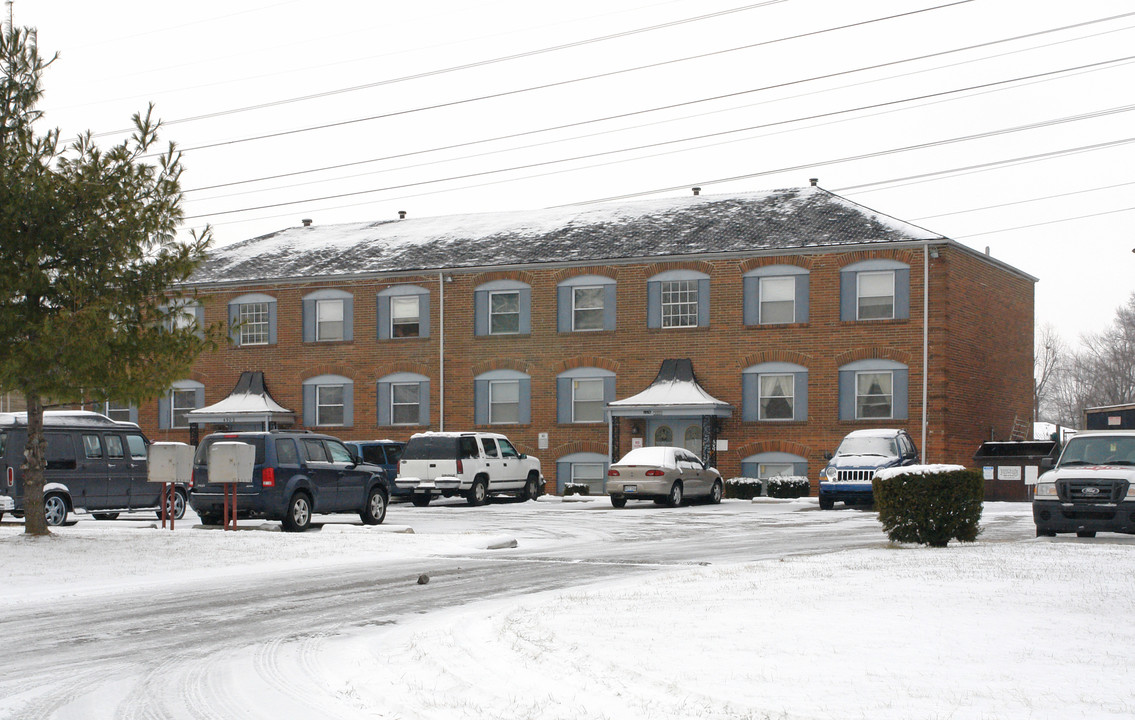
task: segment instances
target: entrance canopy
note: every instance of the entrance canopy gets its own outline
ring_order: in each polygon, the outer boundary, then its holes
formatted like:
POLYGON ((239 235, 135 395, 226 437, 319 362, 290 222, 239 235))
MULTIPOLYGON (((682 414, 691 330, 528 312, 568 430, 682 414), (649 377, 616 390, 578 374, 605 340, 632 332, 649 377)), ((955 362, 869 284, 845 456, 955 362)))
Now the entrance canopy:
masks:
POLYGON ((655 380, 644 390, 626 399, 613 401, 606 406, 611 417, 638 417, 662 415, 675 416, 699 416, 730 417, 733 410, 732 406, 713 397, 699 385, 694 375, 691 359, 665 359, 655 380))
POLYGON ((266 389, 263 372, 243 372, 230 395, 213 405, 189 411, 187 415, 191 425, 203 425, 208 424, 234 426, 255 426, 267 430, 274 426, 294 424, 296 414, 276 403, 266 389))

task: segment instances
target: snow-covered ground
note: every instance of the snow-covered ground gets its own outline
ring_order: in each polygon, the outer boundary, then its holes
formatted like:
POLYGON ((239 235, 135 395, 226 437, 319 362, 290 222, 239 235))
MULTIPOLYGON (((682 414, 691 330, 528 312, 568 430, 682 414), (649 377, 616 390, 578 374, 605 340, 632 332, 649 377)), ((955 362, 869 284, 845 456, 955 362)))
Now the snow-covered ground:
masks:
MULTIPOLYGON (((939 550, 879 543, 875 547, 706 565, 680 564, 598 582, 400 617, 332 633, 298 631, 184 657, 166 669, 172 687, 189 688, 182 698, 156 698, 139 676, 110 669, 101 685, 48 707, 38 701, 55 684, 66 683, 67 669, 36 686, 0 693, 0 718, 202 718, 652 718, 1135 718, 1135 537, 1033 539, 1028 505, 997 503, 986 514, 1015 532, 939 550)), ((586 527, 673 517, 675 523, 726 521, 731 513, 754 513, 755 522, 841 523, 868 533, 866 512, 815 511, 815 499, 765 505, 726 501, 721 507, 598 513, 603 501, 571 504, 553 500, 495 509, 489 531, 446 531, 429 521, 444 515, 394 509, 389 524, 378 528, 338 523, 304 535, 193 530, 188 522, 172 534, 147 522, 80 523, 44 540, 25 539, 20 525, 0 526, 0 607, 16 609, 65 603, 100 602, 209 584, 248 584, 251 578, 365 564, 384 566, 438 557, 490 557, 521 537, 509 558, 524 560, 526 544, 547 549, 549 540, 527 543, 522 531, 503 531, 512 516, 520 529, 535 516, 547 527, 586 527)), ((24 642, 10 633, 0 649, 24 642)), ((469 525, 480 508, 460 518, 469 525)))

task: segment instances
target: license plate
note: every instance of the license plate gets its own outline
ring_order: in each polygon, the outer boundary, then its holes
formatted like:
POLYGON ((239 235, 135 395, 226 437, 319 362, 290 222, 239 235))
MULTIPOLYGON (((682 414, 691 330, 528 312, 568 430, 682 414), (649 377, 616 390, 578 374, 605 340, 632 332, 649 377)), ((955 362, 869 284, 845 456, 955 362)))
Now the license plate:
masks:
POLYGON ((629 493, 637 492, 637 485, 624 485, 624 492, 629 493))

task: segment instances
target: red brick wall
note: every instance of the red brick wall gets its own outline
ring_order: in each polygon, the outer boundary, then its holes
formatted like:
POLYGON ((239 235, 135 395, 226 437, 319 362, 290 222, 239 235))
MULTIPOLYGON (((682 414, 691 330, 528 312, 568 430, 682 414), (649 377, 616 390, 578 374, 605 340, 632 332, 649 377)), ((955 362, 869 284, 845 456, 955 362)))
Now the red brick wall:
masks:
MULTIPOLYGON (((813 483, 825 464, 823 453, 832 451, 847 431, 867 427, 904 427, 921 444, 923 260, 922 250, 892 250, 694 261, 483 272, 449 272, 453 282, 445 282, 445 430, 465 430, 474 428, 473 376, 502 368, 521 370, 531 376, 531 425, 499 426, 522 450, 540 457, 551 489, 555 488, 556 459, 573 452, 607 447, 607 425, 559 425, 556 421, 556 374, 573 367, 596 366, 616 372, 616 396, 621 399, 641 391, 653 380, 663 359, 689 357, 701 385, 712 395, 734 406, 734 416, 724 421, 721 438, 729 441, 729 450, 718 454, 718 467, 726 478, 739 474, 742 459, 757 452, 780 451, 806 456, 813 483), (909 421, 839 421, 838 417, 838 367, 869 356, 896 360, 909 366, 909 421), (846 323, 839 319, 840 267, 868 258, 894 259, 911 265, 911 319, 846 323), (810 270, 810 318, 805 324, 745 327, 742 318, 742 274, 762 264, 796 264, 810 270), (765 361, 788 361, 809 367, 809 418, 807 422, 742 423, 741 372, 748 366, 765 361), (693 269, 711 276, 711 326, 683 329, 647 329, 646 279, 668 269, 693 269), (614 332, 557 333, 556 285, 577 274, 600 274, 617 280, 618 326, 614 332), (532 285, 530 336, 473 336, 473 288, 494 279, 516 279, 532 285), (549 433, 549 449, 538 450, 537 439, 540 432, 549 433)), ((204 290, 207 323, 227 319, 227 302, 246 292, 263 292, 277 297, 277 345, 265 347, 223 348, 198 360, 191 377, 205 384, 207 405, 229 394, 242 371, 263 371, 273 398, 302 417, 302 380, 327 372, 354 380, 354 425, 329 431, 345 439, 406 438, 413 432, 439 428, 440 390, 438 366, 441 320, 438 275, 387 276, 381 280, 248 285, 233 290, 204 290), (375 293, 396 284, 416 284, 430 289, 431 335, 428 339, 376 340, 375 293), (431 377, 431 427, 376 427, 376 379, 402 370, 431 377), (354 293, 354 341, 341 343, 302 343, 301 298, 327 286, 354 293)), ((944 247, 931 263, 929 436, 928 461, 967 464, 991 426, 1001 439, 1007 435, 1015 414, 1031 406, 1033 283, 956 247, 944 247)), ((140 422, 152 439, 188 440, 188 431, 157 431, 157 401, 141 407, 140 422)), ((622 450, 630 449, 630 423, 623 422, 622 450)))

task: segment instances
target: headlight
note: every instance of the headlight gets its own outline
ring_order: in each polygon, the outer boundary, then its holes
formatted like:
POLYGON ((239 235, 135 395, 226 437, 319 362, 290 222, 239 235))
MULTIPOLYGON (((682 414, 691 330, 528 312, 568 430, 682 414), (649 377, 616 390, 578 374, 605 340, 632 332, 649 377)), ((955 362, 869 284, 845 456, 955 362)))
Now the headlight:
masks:
POLYGON ((1056 498, 1058 495, 1055 483, 1037 483, 1034 495, 1036 497, 1047 497, 1056 498))
POLYGON ((828 480, 836 480, 838 476, 838 471, 836 467, 833 466, 829 466, 825 469, 824 474, 828 480))

